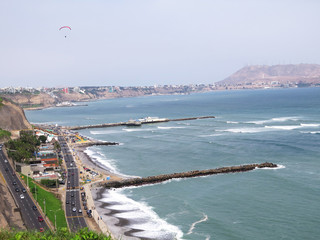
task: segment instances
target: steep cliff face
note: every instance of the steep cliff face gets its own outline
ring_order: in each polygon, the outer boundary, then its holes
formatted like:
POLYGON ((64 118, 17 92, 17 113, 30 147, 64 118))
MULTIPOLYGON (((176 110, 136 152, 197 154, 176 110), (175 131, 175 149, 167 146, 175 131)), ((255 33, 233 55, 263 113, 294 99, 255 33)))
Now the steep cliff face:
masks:
POLYGON ((20 130, 27 129, 32 129, 31 125, 26 118, 23 109, 15 104, 4 99, 3 99, 0 105, 0 128, 1 128, 8 131, 20 130))
POLYGON ((218 82, 220 84, 239 84, 261 82, 269 82, 276 81, 282 83, 292 82, 301 83, 320 83, 320 65, 316 64, 291 64, 287 65, 278 65, 268 66, 264 65, 254 66, 247 66, 241 69, 233 74, 229 77, 222 81, 218 82))

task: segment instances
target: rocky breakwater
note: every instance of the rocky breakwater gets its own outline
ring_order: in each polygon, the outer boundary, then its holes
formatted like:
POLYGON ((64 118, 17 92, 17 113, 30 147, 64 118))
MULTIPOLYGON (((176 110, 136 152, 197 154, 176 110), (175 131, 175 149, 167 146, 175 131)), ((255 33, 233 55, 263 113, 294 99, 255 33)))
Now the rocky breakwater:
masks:
POLYGON ((88 147, 92 146, 105 145, 119 145, 119 143, 115 142, 110 142, 94 141, 87 141, 89 142, 77 143, 76 146, 81 147, 88 147))
POLYGON ((142 185, 159 183, 165 181, 172 179, 179 178, 189 178, 209 175, 229 173, 244 172, 253 170, 257 168, 275 168, 278 166, 275 164, 266 162, 261 164, 254 164, 235 166, 204 170, 198 170, 179 173, 167 174, 152 176, 141 178, 123 179, 125 180, 118 181, 102 182, 97 186, 108 188, 119 188, 131 186, 138 186, 142 185))

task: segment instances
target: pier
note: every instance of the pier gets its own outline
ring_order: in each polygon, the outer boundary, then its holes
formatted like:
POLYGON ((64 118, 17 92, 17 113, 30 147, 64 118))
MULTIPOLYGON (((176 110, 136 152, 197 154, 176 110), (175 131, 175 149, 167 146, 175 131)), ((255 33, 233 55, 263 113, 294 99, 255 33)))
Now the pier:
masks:
POLYGON ((190 117, 186 118, 170 119, 164 119, 166 118, 158 119, 154 119, 143 121, 138 120, 134 121, 131 120, 126 122, 112 123, 107 123, 91 125, 77 126, 72 127, 68 127, 69 130, 76 130, 92 128, 103 128, 107 127, 126 126, 140 126, 143 124, 160 123, 164 122, 177 121, 185 121, 202 119, 216 118, 213 116, 201 116, 199 117, 190 117))
POLYGON ((150 184, 154 184, 166 181, 171 179, 184 178, 190 178, 210 175, 219 174, 233 173, 250 171, 259 168, 276 168, 278 165, 271 163, 268 162, 260 164, 254 164, 235 166, 204 170, 198 170, 179 173, 168 174, 138 178, 126 179, 119 181, 115 181, 105 182, 99 183, 97 187, 112 188, 119 188, 133 186, 138 186, 150 184))

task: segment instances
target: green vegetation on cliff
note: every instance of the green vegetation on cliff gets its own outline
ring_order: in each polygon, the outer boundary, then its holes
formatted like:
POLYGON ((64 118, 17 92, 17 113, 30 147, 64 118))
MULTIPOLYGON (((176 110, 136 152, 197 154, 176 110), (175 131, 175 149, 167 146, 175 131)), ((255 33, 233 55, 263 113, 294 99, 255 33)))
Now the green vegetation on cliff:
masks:
POLYGON ((4 130, 0 128, 0 141, 3 140, 8 140, 10 138, 11 134, 9 131, 4 130))
POLYGON ((4 230, 0 230, 0 239, 3 240, 23 240, 75 240, 111 240, 113 239, 109 236, 108 236, 91 231, 90 231, 86 228, 84 228, 75 233, 69 232, 66 228, 62 228, 55 232, 46 231, 48 232, 28 231, 4 230))
POLYGON ((8 151, 8 156, 17 162, 27 162, 29 159, 34 157, 34 153, 37 151, 37 147, 40 145, 40 141, 37 138, 37 137, 28 132, 27 132, 22 131, 20 135, 20 138, 16 140, 11 140, 6 143, 6 147, 8 151))

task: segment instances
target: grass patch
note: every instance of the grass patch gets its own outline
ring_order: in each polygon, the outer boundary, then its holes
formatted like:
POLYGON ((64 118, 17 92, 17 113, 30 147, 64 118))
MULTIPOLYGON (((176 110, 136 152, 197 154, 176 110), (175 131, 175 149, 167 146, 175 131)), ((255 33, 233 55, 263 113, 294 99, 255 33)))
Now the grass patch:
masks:
POLYGON ((11 133, 8 131, 4 130, 0 128, 0 140, 3 139, 10 139, 11 133))
POLYGON ((109 236, 108 236, 88 230, 87 228, 84 228, 75 233, 71 232, 69 232, 67 228, 63 228, 59 229, 55 232, 48 231, 44 232, 32 231, 20 231, 14 230, 0 229, 0 239, 3 240, 23 240, 40 240, 38 239, 45 240, 111 240, 113 239, 109 236))
MULTIPOLYGON (((48 191, 47 191, 35 184, 33 179, 29 177, 29 189, 33 196, 41 207, 43 211, 54 225, 55 221, 55 212, 56 214, 56 219, 57 229, 67 227, 67 224, 64 211, 63 206, 60 200, 52 193, 48 191)), ((27 176, 20 174, 25 183, 27 184, 27 176)))

